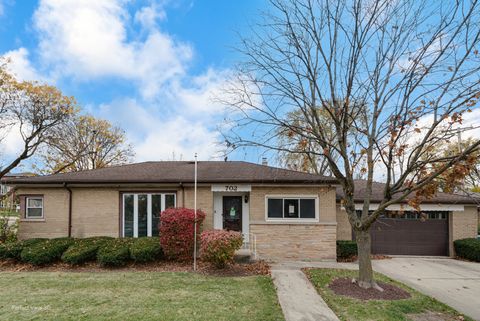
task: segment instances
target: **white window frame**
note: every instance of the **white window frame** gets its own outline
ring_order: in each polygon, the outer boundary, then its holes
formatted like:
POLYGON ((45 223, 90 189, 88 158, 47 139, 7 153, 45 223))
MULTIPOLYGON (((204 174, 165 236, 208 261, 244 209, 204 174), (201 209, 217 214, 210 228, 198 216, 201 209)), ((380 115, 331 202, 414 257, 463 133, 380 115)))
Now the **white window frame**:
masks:
POLYGON ((295 194, 289 195, 281 194, 283 195, 265 195, 265 221, 268 222, 288 223, 297 222, 305 222, 314 223, 319 222, 319 199, 318 195, 314 194, 308 195, 299 195, 295 194), (299 199, 299 218, 284 218, 286 217, 278 218, 272 218, 268 217, 268 199, 282 199, 282 212, 284 209, 283 203, 285 199, 299 199), (300 215, 301 208, 300 207, 300 199, 315 199, 315 218, 301 218, 300 215))
POLYGON ((174 207, 176 207, 177 201, 177 197, 176 193, 170 192, 164 192, 166 193, 158 192, 151 193, 133 192, 124 192, 122 198, 122 237, 125 237, 125 197, 131 195, 134 197, 133 208, 133 237, 136 238, 138 237, 138 195, 147 195, 147 236, 151 238, 153 229, 152 222, 153 217, 152 210, 152 195, 160 195, 161 199, 161 212, 165 211, 165 204, 166 206, 165 197, 167 195, 174 195, 174 207))
POLYGON ((44 198, 41 196, 28 196, 30 197, 25 197, 25 219, 31 220, 35 220, 44 219, 44 198), (37 216, 29 217, 29 209, 37 209, 40 208, 41 210, 41 216, 37 216), (30 207, 29 204, 29 200, 40 200, 41 202, 41 206, 39 207, 30 207))

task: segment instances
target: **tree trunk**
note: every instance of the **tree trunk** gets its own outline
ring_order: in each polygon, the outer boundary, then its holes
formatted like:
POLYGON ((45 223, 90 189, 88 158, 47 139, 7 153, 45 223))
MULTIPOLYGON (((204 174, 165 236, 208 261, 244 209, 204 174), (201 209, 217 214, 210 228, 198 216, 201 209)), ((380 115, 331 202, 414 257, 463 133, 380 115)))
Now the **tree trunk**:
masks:
POLYGON ((363 288, 367 289, 373 287, 377 289, 380 289, 374 280, 373 276, 373 272, 371 260, 371 238, 369 230, 360 230, 355 232, 356 239, 358 251, 358 258, 359 270, 358 285, 363 288))

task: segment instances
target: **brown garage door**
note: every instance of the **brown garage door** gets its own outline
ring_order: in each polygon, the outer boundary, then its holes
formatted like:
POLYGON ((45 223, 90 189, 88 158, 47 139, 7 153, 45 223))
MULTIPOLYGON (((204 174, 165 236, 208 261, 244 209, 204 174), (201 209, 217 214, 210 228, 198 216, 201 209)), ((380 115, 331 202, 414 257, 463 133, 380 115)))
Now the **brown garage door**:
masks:
POLYGON ((444 256, 448 255, 449 242, 448 231, 448 212, 429 212, 423 213, 405 212, 401 214, 390 212, 380 219, 373 225, 371 230, 372 242, 372 254, 379 254, 404 255, 421 255, 444 256))

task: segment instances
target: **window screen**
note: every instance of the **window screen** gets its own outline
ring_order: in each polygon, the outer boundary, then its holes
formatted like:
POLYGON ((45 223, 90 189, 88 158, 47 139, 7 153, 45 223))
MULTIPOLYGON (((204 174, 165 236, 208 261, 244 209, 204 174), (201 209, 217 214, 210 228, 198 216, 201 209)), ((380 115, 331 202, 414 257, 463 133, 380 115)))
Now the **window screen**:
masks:
POLYGON ((300 217, 303 218, 315 218, 315 199, 301 199, 300 202, 300 217))
POLYGON ((294 198, 290 197, 288 198, 268 198, 267 203, 267 217, 277 219, 277 218, 290 219, 314 219, 317 217, 316 212, 316 198, 294 198))
POLYGON ((297 199, 284 199, 284 218, 298 218, 299 216, 299 200, 297 199))
POLYGON ((282 218, 283 216, 283 208, 282 210, 283 199, 268 199, 268 217, 271 218, 282 218))

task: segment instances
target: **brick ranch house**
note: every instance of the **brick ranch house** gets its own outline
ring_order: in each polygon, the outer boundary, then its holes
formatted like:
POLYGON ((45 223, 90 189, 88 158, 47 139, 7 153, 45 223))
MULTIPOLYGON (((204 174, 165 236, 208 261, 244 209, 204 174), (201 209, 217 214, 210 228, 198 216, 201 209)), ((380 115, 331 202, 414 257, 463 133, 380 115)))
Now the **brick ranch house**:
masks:
MULTIPOLYGON (((335 178, 310 174, 250 163, 233 161, 223 162, 206 161, 198 163, 198 207, 206 213, 203 229, 229 229, 243 232, 246 240, 255 241, 257 255, 262 258, 276 260, 310 260, 333 259, 336 255, 336 240, 352 239, 352 231, 340 201, 342 197, 335 178)), ((49 238, 67 236, 80 238, 93 236, 136 237, 158 235, 159 213, 167 207, 184 207, 193 208, 193 196, 194 162, 147 162, 79 172, 43 176, 7 179, 7 183, 14 186, 20 199, 21 217, 18 234, 21 239, 39 237, 49 238)), ((454 239, 477 236, 477 206, 471 198, 449 194, 440 194, 435 198, 422 204, 422 214, 407 211, 400 217, 395 215, 401 206, 394 206, 374 227, 372 233, 373 252, 387 254, 437 255, 453 255, 452 243, 454 239)), ((362 182, 358 181, 356 198, 360 204, 362 200, 362 182)), ((381 185, 375 185, 374 200, 379 201, 381 197, 381 185)))

